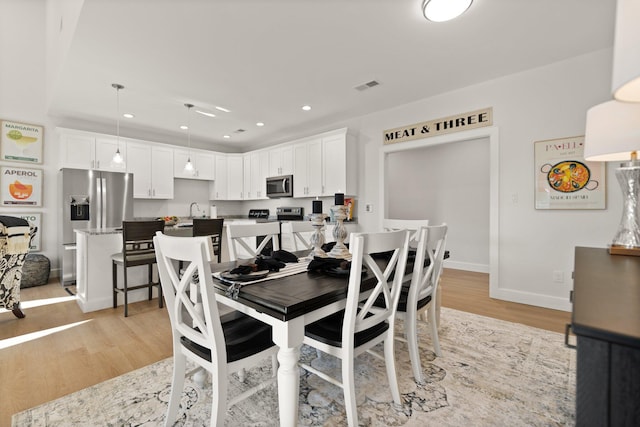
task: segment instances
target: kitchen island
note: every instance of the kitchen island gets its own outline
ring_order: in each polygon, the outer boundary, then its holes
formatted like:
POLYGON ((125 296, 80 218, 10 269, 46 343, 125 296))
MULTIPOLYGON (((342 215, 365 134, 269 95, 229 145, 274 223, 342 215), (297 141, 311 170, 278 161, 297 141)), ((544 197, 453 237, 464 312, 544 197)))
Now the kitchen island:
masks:
MULTIPOLYGON (((84 313, 113 307, 112 261, 110 256, 122 250, 122 228, 75 229, 76 237, 76 263, 77 269, 76 286, 77 302, 84 313)), ((147 266, 129 267, 129 283, 134 284, 147 283, 147 266)), ((166 226, 163 232, 168 235, 188 237, 192 236, 192 227, 178 225, 176 226, 166 226)), ((129 303, 146 300, 148 296, 148 289, 141 289, 129 292, 128 299, 129 303)), ((222 261, 229 261, 229 256, 225 238, 226 234, 223 230, 222 261)), ((234 221, 255 223, 255 220, 241 219, 225 219, 225 225, 234 221)), ((123 269, 119 268, 118 273, 118 280, 121 284, 123 280, 123 269)), ((154 268, 154 281, 158 280, 157 269, 154 268)), ((118 305, 122 304, 122 295, 118 294, 118 305)), ((153 288, 153 295, 157 297, 157 289, 153 288)))
MULTIPOLYGON (((112 265, 111 256, 122 250, 122 228, 76 229, 76 242, 77 246, 76 257, 77 272, 76 283, 77 302, 84 313, 112 307, 113 303, 112 265)), ((129 283, 134 284, 147 283, 147 266, 129 267, 129 283)), ((164 234, 189 237, 193 231, 191 227, 165 227, 164 234)), ((140 301, 148 299, 148 289, 140 289, 129 292, 128 299, 129 303, 140 301)), ((119 268, 118 273, 118 280, 121 284, 123 280, 123 269, 119 268)), ((118 295, 118 305, 122 304, 122 295, 118 295)), ((154 267, 154 281, 157 280, 157 271, 154 267)), ((154 297, 158 295, 155 287, 153 291, 154 297)))

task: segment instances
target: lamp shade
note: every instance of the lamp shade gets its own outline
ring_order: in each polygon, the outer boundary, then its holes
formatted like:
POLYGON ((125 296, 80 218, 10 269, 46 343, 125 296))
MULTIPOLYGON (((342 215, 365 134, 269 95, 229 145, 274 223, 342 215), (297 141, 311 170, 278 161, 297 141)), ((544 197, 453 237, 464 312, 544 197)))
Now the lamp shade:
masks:
POLYGON ((628 103, 613 100, 595 106, 587 110, 584 153, 585 159, 591 161, 624 161, 631 160, 631 152, 640 150, 640 103, 628 103))
POLYGON ((640 46, 640 0, 617 0, 613 63, 612 92, 615 99, 622 101, 635 102, 640 102, 640 56, 639 52, 640 46))

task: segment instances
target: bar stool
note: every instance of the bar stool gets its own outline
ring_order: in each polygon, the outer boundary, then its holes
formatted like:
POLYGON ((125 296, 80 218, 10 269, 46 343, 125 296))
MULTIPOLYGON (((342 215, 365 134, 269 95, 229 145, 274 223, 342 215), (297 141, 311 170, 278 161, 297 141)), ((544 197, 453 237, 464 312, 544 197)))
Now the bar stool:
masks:
POLYGON ((148 288, 148 299, 152 300, 152 291, 154 286, 158 287, 159 308, 163 307, 162 289, 159 282, 153 282, 153 266, 157 261, 153 241, 156 231, 164 231, 164 221, 160 220, 153 221, 123 221, 122 225, 123 231, 123 247, 122 251, 111 256, 112 262, 113 297, 113 309, 117 308, 117 294, 121 292, 124 296, 124 316, 128 318, 128 292, 143 288, 148 288), (148 282, 144 284, 129 286, 128 279, 128 271, 129 267, 143 266, 145 264, 148 268, 148 282), (118 287, 118 266, 123 266, 124 270, 124 282, 122 288, 118 287))
POLYGON ((211 237, 213 249, 219 263, 221 262, 222 242, 222 237, 224 218, 218 218, 206 219, 204 218, 193 218, 193 236, 209 236, 211 237))

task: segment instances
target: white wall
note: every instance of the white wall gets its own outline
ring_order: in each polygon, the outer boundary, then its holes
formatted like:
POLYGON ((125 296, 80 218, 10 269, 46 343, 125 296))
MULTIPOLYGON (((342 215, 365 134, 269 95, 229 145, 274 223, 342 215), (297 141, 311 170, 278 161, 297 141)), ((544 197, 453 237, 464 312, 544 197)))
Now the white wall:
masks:
POLYGON ((534 209, 534 174, 533 141, 572 136, 584 134, 586 109, 610 98, 611 64, 611 50, 607 49, 554 64, 498 79, 338 124, 349 128, 357 137, 361 163, 359 171, 359 204, 371 203, 374 207, 374 214, 360 213, 359 224, 364 231, 376 229, 381 211, 378 186, 379 160, 383 130, 493 106, 494 125, 499 129, 499 280, 499 288, 496 297, 547 307, 570 310, 569 291, 572 287, 573 254, 575 246, 606 246, 615 233, 621 212, 621 195, 614 177, 614 167, 609 166, 607 173, 607 209, 586 211, 572 210, 556 211, 534 209), (555 270, 564 272, 564 283, 553 283, 552 276, 555 270))
MULTIPOLYGON (((547 211, 534 209, 533 141, 584 134, 586 109, 610 98, 611 64, 612 51, 608 49, 444 94, 366 116, 346 120, 321 129, 311 129, 302 137, 341 127, 347 127, 357 143, 359 184, 358 195, 360 228, 373 231, 380 224, 379 185, 379 158, 383 130, 492 106, 494 125, 499 128, 500 161, 499 178, 499 297, 543 306, 570 309, 568 294, 571 287, 570 273, 573 268, 573 252, 576 245, 605 247, 612 238, 620 218, 622 202, 612 166, 607 167, 607 209, 591 211, 547 211), (553 270, 565 272, 565 283, 552 283, 553 270), (373 205, 373 213, 365 213, 361 207, 368 203, 373 205)), ((55 120, 47 116, 45 94, 46 21, 44 0, 4 0, 0 5, 0 118, 45 125, 44 158, 44 207, 37 209, 43 216, 42 239, 43 253, 54 260, 56 252, 56 192, 57 150, 52 138, 55 120)), ((159 212, 155 201, 140 208, 143 212, 159 212)), ((247 207, 240 203, 231 203, 232 209, 245 213, 247 207)), ((278 201, 256 203, 273 205, 278 201)))
MULTIPOLYGON (((28 213, 43 213, 40 234, 42 254, 50 258, 52 262, 57 264, 57 244, 56 179, 57 170, 56 166, 57 148, 53 140, 53 123, 46 113, 45 72, 46 68, 45 35, 46 21, 44 0, 3 0, 0 5, 0 119, 5 120, 16 121, 44 126, 44 163, 39 165, 15 162, 4 162, 0 161, 0 165, 8 165, 43 170, 43 206, 34 208, 10 207, 0 209, 1 214, 28 213)), ((0 176, 0 183, 4 183, 0 176)))
POLYGON ((428 219, 433 224, 448 223, 447 247, 454 256, 447 261, 448 267, 489 273, 489 139, 483 138, 400 151, 389 153, 386 158, 386 192, 385 201, 389 218, 406 219, 428 219))

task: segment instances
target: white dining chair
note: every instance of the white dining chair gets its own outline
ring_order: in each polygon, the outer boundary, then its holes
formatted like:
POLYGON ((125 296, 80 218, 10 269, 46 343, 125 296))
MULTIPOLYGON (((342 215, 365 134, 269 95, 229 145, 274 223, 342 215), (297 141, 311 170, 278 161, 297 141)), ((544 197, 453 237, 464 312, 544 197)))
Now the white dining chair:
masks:
POLYGON ((404 330, 404 336, 395 338, 407 343, 415 381, 420 384, 424 382, 419 351, 417 324, 419 314, 427 308, 429 329, 431 335, 434 352, 438 357, 442 356, 438 333, 438 324, 436 320, 436 311, 433 307, 437 298, 438 286, 445 253, 447 232, 448 228, 446 224, 422 227, 419 228, 416 254, 410 282, 403 282, 397 309, 396 316, 403 320, 404 330), (429 260, 428 266, 425 266, 427 260, 429 260))
POLYGON ((315 232, 314 226, 312 225, 311 221, 291 221, 289 224, 292 235, 293 245, 295 251, 307 249, 309 250, 312 249, 311 241, 310 237, 307 237, 301 233, 315 232))
POLYGON ((231 313, 228 319, 220 317, 210 268, 211 256, 211 241, 208 236, 196 237, 182 237, 168 236, 159 232, 153 239, 160 278, 166 300, 172 329, 173 345, 173 375, 165 426, 171 426, 176 422, 185 380, 187 359, 210 372, 214 389, 210 425, 223 426, 227 408, 275 382, 277 369, 277 348, 272 341, 272 328, 267 324, 238 312, 231 313), (228 375, 233 372, 258 365, 267 357, 272 357, 273 375, 265 381, 227 400, 228 384, 228 375), (199 277, 197 285, 201 298, 201 307, 191 299, 194 273, 199 277), (180 275, 178 261, 183 261, 185 265, 184 274, 180 275))
MULTIPOLYGON (((421 227, 430 225, 428 219, 409 220, 405 219, 401 219, 383 218, 383 229, 387 231, 399 230, 406 229, 411 231, 409 247, 410 247, 410 252, 417 247, 418 231, 421 227)), ((439 327, 440 317, 440 311, 441 301, 437 300, 435 305, 428 308, 436 311, 437 324, 439 327)), ((404 283, 407 284, 411 281, 411 274, 405 275, 404 283)), ((428 316, 424 311, 418 314, 425 321, 427 321, 428 316)))
POLYGON ((302 368, 343 389, 345 409, 349 426, 354 427, 358 425, 354 370, 356 357, 365 351, 385 362, 390 391, 395 403, 401 405, 395 365, 394 344, 394 329, 396 309, 406 264, 409 236, 409 231, 352 234, 350 244, 352 257, 345 310, 306 325, 305 330, 304 344, 341 359, 341 381, 307 364, 301 363, 302 368), (371 255, 380 252, 393 252, 390 258, 382 268, 371 255), (374 276, 374 287, 362 289, 363 279, 362 272, 365 267, 368 272, 366 278, 374 276), (371 348, 384 341, 384 356, 373 351, 371 348), (373 304, 380 296, 385 302, 384 307, 377 307, 373 304), (393 273, 392 285, 388 282, 393 273))
POLYGON ((279 249, 280 222, 264 222, 266 223, 248 224, 228 224, 227 229, 228 243, 230 260, 234 261, 240 258, 254 258, 258 256, 270 241, 274 251, 279 249), (256 240, 258 236, 264 236, 264 239, 258 244, 256 240))
POLYGON ((383 218, 383 229, 387 231, 401 230, 405 229, 411 231, 410 238, 410 242, 409 244, 410 248, 415 248, 417 245, 417 234, 420 227, 427 226, 429 225, 429 219, 409 220, 401 219, 383 218))

